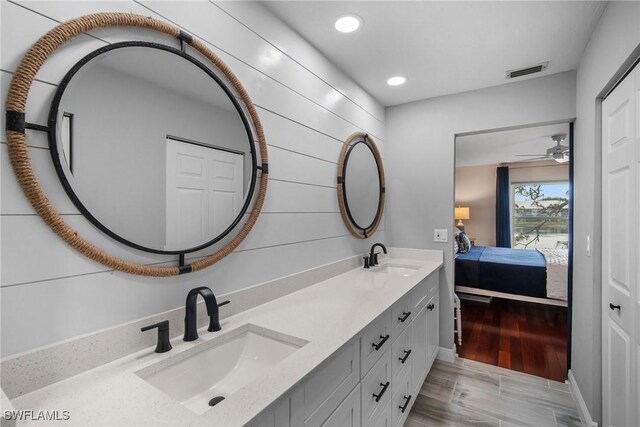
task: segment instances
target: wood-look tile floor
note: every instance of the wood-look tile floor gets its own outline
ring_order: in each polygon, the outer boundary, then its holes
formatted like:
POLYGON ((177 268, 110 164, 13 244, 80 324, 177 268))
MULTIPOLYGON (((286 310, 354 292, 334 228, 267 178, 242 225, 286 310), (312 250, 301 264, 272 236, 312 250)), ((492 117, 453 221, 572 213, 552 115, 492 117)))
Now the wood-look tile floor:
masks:
POLYGON ((575 403, 567 384, 546 379, 466 359, 458 358, 454 364, 440 361, 435 362, 418 395, 404 427, 477 426, 509 427, 514 426, 559 427, 582 426, 575 403))
POLYGON ((462 299, 462 346, 458 346, 457 351, 461 357, 562 382, 567 379, 567 308, 498 298, 492 298, 490 304, 462 299))

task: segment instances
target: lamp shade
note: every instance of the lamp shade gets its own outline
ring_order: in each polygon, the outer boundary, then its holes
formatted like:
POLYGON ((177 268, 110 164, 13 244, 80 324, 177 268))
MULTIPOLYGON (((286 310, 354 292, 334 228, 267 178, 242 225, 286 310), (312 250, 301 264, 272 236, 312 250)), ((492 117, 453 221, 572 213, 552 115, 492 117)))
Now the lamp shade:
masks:
POLYGON ((470 211, 469 207, 457 207, 455 208, 454 219, 457 220, 466 220, 470 218, 470 211))

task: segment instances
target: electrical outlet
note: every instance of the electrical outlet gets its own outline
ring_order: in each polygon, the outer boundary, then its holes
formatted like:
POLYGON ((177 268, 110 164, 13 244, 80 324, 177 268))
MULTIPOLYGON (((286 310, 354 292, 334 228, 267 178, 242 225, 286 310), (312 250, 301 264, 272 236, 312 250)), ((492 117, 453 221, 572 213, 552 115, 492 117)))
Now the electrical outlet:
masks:
POLYGON ((448 230, 446 229, 434 229, 434 242, 448 242, 448 230))

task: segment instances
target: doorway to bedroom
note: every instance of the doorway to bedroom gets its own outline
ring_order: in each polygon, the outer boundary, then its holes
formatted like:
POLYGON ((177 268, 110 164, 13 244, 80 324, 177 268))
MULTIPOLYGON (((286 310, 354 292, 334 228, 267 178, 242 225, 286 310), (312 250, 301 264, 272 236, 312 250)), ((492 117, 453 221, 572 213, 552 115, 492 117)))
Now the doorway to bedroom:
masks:
POLYGON ((548 124, 460 135, 456 137, 455 158, 456 162, 454 228, 456 314, 461 318, 456 323, 456 347, 460 357, 562 382, 567 379, 570 356, 570 340, 572 197, 572 123, 548 124))

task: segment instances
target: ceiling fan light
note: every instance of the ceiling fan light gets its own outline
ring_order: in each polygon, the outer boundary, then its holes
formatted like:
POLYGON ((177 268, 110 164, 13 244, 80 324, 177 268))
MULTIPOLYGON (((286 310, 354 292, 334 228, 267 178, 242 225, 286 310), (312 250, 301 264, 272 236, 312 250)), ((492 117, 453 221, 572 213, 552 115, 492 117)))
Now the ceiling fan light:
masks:
POLYGON ((559 163, 565 163, 569 161, 569 154, 567 153, 563 153, 562 156, 554 156, 554 160, 559 163))

